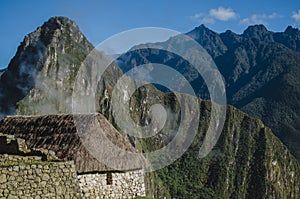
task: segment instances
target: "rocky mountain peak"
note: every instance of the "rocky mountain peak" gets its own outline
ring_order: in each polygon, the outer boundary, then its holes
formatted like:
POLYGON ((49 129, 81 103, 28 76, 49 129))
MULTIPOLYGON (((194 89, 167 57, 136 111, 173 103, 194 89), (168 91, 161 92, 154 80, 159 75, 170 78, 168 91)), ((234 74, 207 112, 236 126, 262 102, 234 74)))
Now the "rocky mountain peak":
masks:
POLYGON ((33 32, 25 36, 24 40, 21 44, 21 47, 24 43, 26 45, 24 46, 35 45, 37 41, 41 41, 44 45, 48 45, 52 42, 56 42, 58 37, 60 37, 60 41, 62 39, 67 39, 66 37, 70 37, 71 36, 78 40, 84 37, 80 31, 79 28, 74 21, 70 20, 69 18, 63 17, 52 17, 41 26, 39 27, 33 32), (61 36, 65 36, 62 38, 61 37, 61 36))
POLYGON ((209 29, 204 25, 203 24, 198 27, 197 27, 193 30, 187 33, 187 35, 194 39, 205 48, 208 52, 213 58, 217 57, 225 52, 226 52, 227 48, 226 47, 222 41, 219 34, 209 29))
POLYGON ((194 29, 188 33, 187 34, 191 37, 197 40, 198 39, 206 37, 209 37, 218 35, 217 33, 213 31, 208 28, 203 24, 199 26, 194 29))
POLYGON ((284 32, 285 33, 291 35, 300 34, 299 29, 297 28, 293 28, 292 26, 288 26, 284 32))
POLYGON ((248 38, 253 38, 266 41, 273 41, 272 32, 268 31, 266 27, 264 25, 260 24, 261 25, 254 25, 250 26, 243 32, 242 36, 248 38))
POLYGON ((200 32, 214 32, 208 28, 203 24, 201 24, 201 25, 195 28, 194 30, 200 32))
POLYGON ((81 63, 93 48, 93 47, 80 31, 77 25, 70 19, 63 17, 52 17, 41 26, 31 33, 26 36, 19 46, 16 54, 11 61, 7 69, 0 78, 0 91, 2 94, 0 97, 0 112, 5 115, 14 113, 16 107, 16 103, 30 93, 33 95, 37 95, 39 88, 34 91, 31 90, 38 86, 38 82, 46 82, 45 78, 51 83, 53 88, 59 88, 63 89, 61 85, 65 86, 71 84, 81 63))
POLYGON ((35 31, 25 36, 18 49, 16 54, 7 68, 14 70, 15 67, 20 66, 20 62, 34 63, 35 67, 39 69, 39 63, 43 62, 43 58, 45 58, 50 50, 55 48, 50 48, 49 46, 55 47, 59 47, 63 52, 67 48, 71 47, 72 40, 78 43, 84 41, 90 48, 91 46, 80 31, 78 27, 75 22, 65 17, 53 17, 46 21, 42 26, 38 27, 35 31))
POLYGON ((225 32, 220 34, 220 36, 222 40, 227 47, 229 47, 234 44, 240 43, 242 41, 242 37, 239 35, 235 33, 230 30, 228 30, 225 32))
POLYGON ((243 35, 248 36, 250 37, 255 35, 258 34, 264 34, 268 33, 268 31, 266 27, 262 24, 258 24, 260 25, 253 25, 249 26, 244 32, 243 35))
POLYGON ((53 16, 55 17, 51 17, 47 22, 45 22, 43 26, 45 26, 50 25, 50 26, 54 24, 63 25, 69 24, 70 25, 76 26, 78 29, 78 27, 74 21, 66 17, 60 16, 53 16))

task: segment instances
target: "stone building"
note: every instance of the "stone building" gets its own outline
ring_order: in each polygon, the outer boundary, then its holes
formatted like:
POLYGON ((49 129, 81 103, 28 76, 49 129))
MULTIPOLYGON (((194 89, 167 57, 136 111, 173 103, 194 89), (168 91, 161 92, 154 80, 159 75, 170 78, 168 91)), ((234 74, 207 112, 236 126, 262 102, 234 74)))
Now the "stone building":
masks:
MULTIPOLYGON (((136 149, 132 146, 128 139, 120 133, 107 121, 103 115, 99 114, 90 114, 74 115, 63 114, 59 115, 23 116, 9 116, 0 121, 0 133, 4 134, 13 135, 16 139, 20 138, 24 139, 28 148, 37 151, 41 149, 48 151, 53 151, 60 161, 67 162, 73 162, 77 177, 76 182, 79 188, 78 191, 81 197, 86 198, 132 198, 136 196, 146 196, 143 170, 142 166, 145 162, 144 158, 140 155, 128 164, 128 161, 119 167, 122 169, 111 168, 105 164, 97 160, 89 151, 83 141, 84 137, 88 139, 93 139, 95 132, 109 139, 111 143, 124 151, 136 153, 136 149), (78 120, 81 123, 78 125, 78 120)), ((120 151, 120 154, 113 154, 115 157, 107 156, 105 158, 113 158, 117 159, 123 155, 120 151)), ((111 146, 107 146, 109 151, 111 146)))

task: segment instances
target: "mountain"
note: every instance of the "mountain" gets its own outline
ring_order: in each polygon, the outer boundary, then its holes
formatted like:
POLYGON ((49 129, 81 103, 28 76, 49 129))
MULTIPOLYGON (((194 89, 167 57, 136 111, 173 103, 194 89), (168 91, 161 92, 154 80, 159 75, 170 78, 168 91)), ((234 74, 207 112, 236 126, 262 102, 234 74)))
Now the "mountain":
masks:
MULTIPOLYGON (((286 147, 261 120, 256 119, 246 114, 231 106, 228 106, 226 120, 220 137, 216 145, 210 153, 205 158, 199 158, 199 150, 202 145, 206 135, 211 116, 211 102, 206 100, 199 100, 200 112, 199 128, 193 142, 186 152, 177 160, 168 166, 148 174, 147 185, 148 194, 156 198, 250 198, 295 198, 299 197, 298 186, 299 188, 300 172, 299 163, 286 147)), ((172 121, 180 122, 180 110, 184 110, 189 109, 180 107, 178 99, 171 93, 165 93, 158 90, 151 86, 146 86, 137 90, 132 97, 130 106, 132 111, 132 118, 136 119, 137 123, 145 123, 149 117, 147 113, 147 107, 153 104, 161 104, 168 110, 174 113, 172 121)), ((174 135, 169 133, 171 128, 176 125, 167 121, 164 128, 153 137, 144 139, 133 138, 133 142, 136 147, 144 152, 149 152, 158 150, 170 143, 174 135)), ((185 104, 185 106, 193 106, 190 104, 185 104)))
MULTIPOLYGON (((300 111, 300 92, 299 88, 300 84, 300 64, 299 47, 300 31, 289 26, 284 32, 279 32, 275 33, 267 30, 262 24, 248 27, 240 36, 229 31, 215 36, 220 39, 227 48, 227 51, 218 56, 212 55, 227 84, 226 90, 229 103, 244 111, 252 116, 262 119, 299 159, 300 159, 300 130, 299 125, 300 111)), ((212 38, 208 43, 217 43, 212 38)), ((192 34, 193 32, 187 34, 192 34)), ((204 43, 199 44, 204 45, 204 43)))
MULTIPOLYGON (((299 53, 300 31, 290 26, 283 32, 273 32, 269 31, 262 25, 249 26, 242 34, 237 34, 229 30, 223 33, 219 34, 202 25, 186 34, 198 42, 210 54, 224 78, 228 103, 244 111, 252 116, 263 120, 288 147, 300 161, 300 92, 299 88, 300 84, 300 58, 299 53)), ((120 66, 125 73, 132 67, 147 63, 159 63, 170 66, 180 72, 190 82, 198 97, 205 99, 209 99, 209 93, 202 77, 187 61, 169 52, 161 51, 154 53, 155 49, 143 49, 127 53, 119 58, 120 66)), ((169 40, 159 45, 171 45, 169 40)))
MULTIPOLYGON (((0 82, 0 90, 2 95, 0 97, 0 112, 3 114, 13 114, 15 111, 17 102, 28 96, 26 100, 33 101, 33 96, 38 99, 40 87, 43 87, 43 83, 50 85, 58 93, 54 100, 59 100, 63 99, 62 93, 63 85, 68 86, 72 83, 68 77, 75 73, 77 69, 86 56, 93 48, 93 47, 80 32, 76 24, 68 19, 59 17, 52 18, 32 33, 26 36, 19 46, 16 54, 10 62, 6 71, 1 77, 0 82)), ((53 91, 51 88, 43 90, 48 92, 49 96, 57 94, 49 94, 53 91)))
MULTIPOLYGON (((154 194, 156 198, 162 198, 167 195, 171 198, 247 198, 295 198, 299 197, 298 186, 299 172, 299 165, 296 159, 290 153, 287 149, 273 134, 269 128, 264 126, 262 122, 256 119, 252 118, 232 107, 228 107, 227 118, 221 137, 211 153, 203 159, 199 159, 197 155, 206 131, 209 116, 209 103, 202 100, 201 105, 206 108, 201 110, 202 118, 200 124, 201 127, 193 143, 186 153, 172 164, 155 172, 156 176, 154 186, 154 194)), ((147 150, 154 150, 153 146, 161 146, 156 141, 146 141, 145 145, 150 148, 147 150)))
MULTIPOLYGON (((198 158, 199 150, 204 140, 211 116, 211 103, 206 100, 197 99, 193 96, 188 96, 196 100, 200 108, 199 128, 192 144, 187 151, 177 160, 173 164, 151 173, 147 173, 146 183, 148 195, 157 198, 293 198, 299 198, 300 176, 300 164, 288 150, 260 120, 253 118, 231 106, 227 106, 227 117, 220 138, 210 154, 204 158, 198 158)), ((87 82, 91 80, 87 78, 94 72, 89 65, 81 71, 79 68, 93 48, 73 21, 63 17, 53 17, 32 33, 25 37, 18 50, 7 69, 0 78, 1 95, 0 100, 1 113, 8 114, 38 115, 45 114, 68 113, 72 112, 71 101, 72 94, 89 93, 87 82), (77 77, 83 81, 75 83, 77 77), (74 85, 78 86, 75 90, 74 85)), ((185 107, 181 107, 177 96, 173 93, 160 91, 150 83, 134 91, 130 101, 130 114, 133 121, 141 125, 151 123, 151 105, 160 104, 164 106, 167 111, 167 118, 164 128, 151 138, 141 139, 130 136, 126 137, 136 149, 145 152, 154 151, 164 146, 172 140, 180 122, 184 110, 190 110, 191 103, 184 103, 185 107)), ((127 67, 134 59, 141 60, 135 63, 151 61, 151 53, 146 49, 142 51, 135 51, 126 58, 121 56, 120 62, 112 63, 104 73, 97 86, 96 101, 96 108, 123 134, 123 130, 116 124, 115 114, 119 107, 111 103, 112 92, 118 80, 123 74, 119 66, 127 67), (144 52, 148 52, 148 56, 139 57, 144 52)), ((228 52, 230 47, 220 35, 200 26, 194 36, 197 41, 206 42, 206 47, 216 60, 228 52), (211 44, 210 39, 216 42, 211 44), (201 38, 202 34, 206 38, 201 38)), ((157 62, 166 63, 176 66, 180 70, 191 80, 196 80, 192 84, 205 94, 205 87, 196 83, 202 77, 187 68, 190 65, 174 55, 163 52, 153 54, 157 62)), ((227 31, 229 38, 227 42, 233 41, 233 45, 241 45, 244 36, 227 31)), ((240 78, 246 73, 242 71, 234 75, 240 78)), ((256 40, 248 43, 254 48, 256 40)), ((104 56, 99 52, 95 51, 96 56, 104 56)), ((126 77, 127 84, 131 83, 131 79, 126 77)), ((187 117, 192 116, 192 112, 187 112, 187 117)), ((285 49, 289 49, 282 44, 279 44, 285 49)), ((86 101, 82 106, 89 105, 86 101)), ((228 68, 228 74, 232 74, 228 68)))
MULTIPOLYGON (((0 78, 0 89, 1 93, 0 100, 0 113, 4 115, 17 113, 36 114, 71 113, 71 102, 72 88, 79 68, 84 60, 94 47, 90 43, 80 31, 77 25, 72 21, 64 17, 53 17, 36 30, 25 37, 18 48, 17 52, 9 64, 7 69, 0 78)), ((112 75, 117 75, 122 72, 117 67, 110 67, 107 73, 110 81, 115 79, 112 75)), ((110 83, 107 79, 106 84, 110 83)))

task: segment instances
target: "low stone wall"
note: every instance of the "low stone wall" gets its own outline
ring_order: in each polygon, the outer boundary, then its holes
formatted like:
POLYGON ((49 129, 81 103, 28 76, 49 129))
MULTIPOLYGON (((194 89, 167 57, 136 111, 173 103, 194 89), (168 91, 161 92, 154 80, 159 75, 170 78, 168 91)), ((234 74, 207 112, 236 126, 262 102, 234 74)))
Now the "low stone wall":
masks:
POLYGON ((27 165, 30 164, 36 163, 38 162, 42 162, 42 157, 38 156, 24 156, 16 155, 0 154, 0 167, 5 166, 11 165, 15 165, 22 164, 22 163, 27 165))
POLYGON ((44 162, 40 161, 40 157, 26 157, 10 155, 5 155, 0 155, 0 198, 70 198, 80 198, 77 176, 73 162, 44 162))
POLYGON ((99 173, 78 175, 79 184, 83 198, 117 198, 115 199, 122 198, 132 198, 136 196, 145 196, 146 194, 144 180, 144 175, 143 170, 134 170, 136 171, 131 171, 119 173, 101 174, 99 173))

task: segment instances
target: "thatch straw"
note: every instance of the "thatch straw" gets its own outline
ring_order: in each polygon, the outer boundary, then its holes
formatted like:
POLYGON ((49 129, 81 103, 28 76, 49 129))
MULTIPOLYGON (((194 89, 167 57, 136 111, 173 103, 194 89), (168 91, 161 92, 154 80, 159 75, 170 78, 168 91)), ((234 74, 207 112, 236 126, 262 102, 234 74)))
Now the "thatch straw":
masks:
MULTIPOLYGON (((0 133, 13 135, 17 138, 25 139, 29 148, 43 148, 54 151, 58 154, 67 154, 72 159, 74 159, 76 167, 78 173, 115 171, 115 168, 110 168, 101 162, 94 158, 84 145, 83 140, 79 137, 86 137, 93 140, 93 136, 100 134, 108 139, 116 146, 124 151, 136 153, 136 150, 125 137, 120 134, 105 118, 102 114, 84 114, 78 115, 62 114, 60 115, 23 116, 9 116, 0 121, 0 133), (81 130, 82 134, 79 134, 78 128, 81 130), (80 120, 80 125, 76 124, 80 120)), ((132 170, 141 168, 145 161, 141 154, 128 165, 128 161, 122 165, 117 166, 123 170, 132 170)), ((120 154, 112 154, 116 157, 111 157, 107 156, 107 161, 110 158, 118 158, 118 155, 122 156, 121 152, 120 154)))

